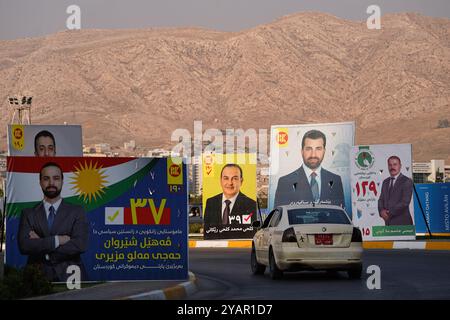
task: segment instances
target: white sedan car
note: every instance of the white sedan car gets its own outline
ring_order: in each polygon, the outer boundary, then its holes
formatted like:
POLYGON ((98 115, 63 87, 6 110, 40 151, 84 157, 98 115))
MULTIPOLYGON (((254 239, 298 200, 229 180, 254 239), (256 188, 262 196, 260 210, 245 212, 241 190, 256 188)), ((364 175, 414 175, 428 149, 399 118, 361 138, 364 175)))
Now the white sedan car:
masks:
POLYGON ((253 239, 251 258, 251 267, 253 274, 263 274, 267 265, 269 268, 271 279, 280 279, 285 271, 316 270, 324 270, 347 271, 350 278, 361 278, 362 270, 362 236, 360 230, 354 226, 345 211, 340 206, 324 205, 315 205, 310 204, 304 205, 280 206, 273 210, 267 217, 262 225, 260 221, 253 222, 253 226, 258 229, 253 239))

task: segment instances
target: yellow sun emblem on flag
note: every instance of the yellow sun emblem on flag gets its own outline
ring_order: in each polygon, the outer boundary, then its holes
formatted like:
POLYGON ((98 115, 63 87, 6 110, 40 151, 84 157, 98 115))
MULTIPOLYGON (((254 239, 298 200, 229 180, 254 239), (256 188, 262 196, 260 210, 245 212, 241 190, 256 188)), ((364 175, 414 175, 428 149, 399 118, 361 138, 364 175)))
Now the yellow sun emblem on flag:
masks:
POLYGON ((104 192, 107 175, 104 175, 105 170, 102 170, 102 165, 98 166, 97 162, 93 165, 92 161, 89 162, 89 165, 86 160, 83 167, 83 163, 78 163, 79 167, 75 166, 73 181, 69 183, 75 185, 71 188, 75 190, 76 194, 78 194, 80 198, 83 196, 85 203, 87 199, 91 202, 93 197, 96 202, 97 197, 101 197, 104 192))

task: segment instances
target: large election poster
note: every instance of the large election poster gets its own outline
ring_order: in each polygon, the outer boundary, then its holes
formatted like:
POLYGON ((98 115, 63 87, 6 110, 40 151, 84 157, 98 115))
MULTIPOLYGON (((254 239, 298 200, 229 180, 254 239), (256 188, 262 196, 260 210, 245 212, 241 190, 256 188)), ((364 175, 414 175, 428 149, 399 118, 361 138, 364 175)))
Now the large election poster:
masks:
POLYGON ((49 157, 56 156, 83 156, 82 143, 82 130, 80 125, 24 125, 14 124, 8 126, 7 134, 8 150, 10 156, 45 156, 49 157))
POLYGON ((424 219, 424 215, 428 223, 428 225, 433 236, 450 236, 450 214, 449 210, 450 196, 450 183, 431 183, 427 184, 414 184, 420 201, 421 207, 420 207, 419 202, 415 196, 414 199, 414 210, 416 231, 416 235, 429 235, 428 230, 424 219))
POLYGON ((268 207, 271 209, 281 205, 318 203, 341 206, 345 208, 347 214, 351 217, 350 161, 349 152, 354 142, 355 127, 353 122, 342 123, 272 126, 270 142, 271 157, 269 189, 269 202, 268 207))
POLYGON ((233 239, 252 238, 256 231, 251 224, 257 219, 256 188, 256 154, 203 154, 203 194, 202 198, 203 204, 204 239, 233 239))
POLYGON ((352 161, 351 169, 352 179, 353 223, 361 229, 364 240, 415 240, 413 192, 412 167, 412 152, 410 144, 397 144, 393 145, 354 146, 351 153, 352 161))
POLYGON ((167 158, 103 158, 57 157, 52 158, 28 157, 8 157, 7 188, 6 264, 15 267, 21 267, 29 263, 35 263, 41 266, 48 279, 57 282, 65 281, 68 266, 74 265, 81 269, 82 281, 130 280, 183 280, 188 278, 188 245, 186 167, 184 163, 167 158))

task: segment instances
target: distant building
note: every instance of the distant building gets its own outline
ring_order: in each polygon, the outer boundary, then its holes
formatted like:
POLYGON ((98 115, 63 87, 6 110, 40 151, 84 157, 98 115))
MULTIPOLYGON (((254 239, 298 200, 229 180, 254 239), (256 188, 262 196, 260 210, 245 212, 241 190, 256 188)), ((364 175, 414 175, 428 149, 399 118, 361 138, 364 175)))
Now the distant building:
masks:
POLYGON ((413 179, 415 183, 427 183, 446 182, 450 182, 450 165, 445 166, 445 160, 432 160, 429 162, 413 162, 413 179))
POLYGON ((2 172, 6 172, 7 168, 7 160, 6 156, 0 156, 0 171, 2 172))
MULTIPOLYGON (((0 176, 1 180, 6 179, 7 164, 7 160, 6 156, 2 155, 0 157, 0 176)), ((1 188, 1 183, 0 186, 1 188)))
POLYGON ((257 196, 259 205, 263 206, 263 207, 267 206, 268 193, 269 185, 269 167, 267 163, 262 164, 262 162, 259 162, 257 166, 257 196))
POLYGON ((83 145, 83 154, 87 154, 96 153, 96 151, 95 147, 89 146, 87 146, 83 145))
POLYGON ((189 166, 189 189, 190 193, 199 196, 202 194, 202 159, 201 155, 196 157, 192 157, 191 159, 191 163, 189 166))
POLYGON ((86 157, 108 157, 108 155, 104 153, 87 153, 83 155, 86 157))
POLYGON ((98 143, 100 144, 95 144, 95 152, 98 153, 106 153, 111 152, 111 148, 109 144, 105 143, 98 143))
POLYGON ((180 155, 179 153, 163 149, 152 149, 154 150, 149 150, 146 155, 148 157, 154 157, 158 158, 165 157, 179 157, 180 155))
POLYGON ((149 150, 147 153, 147 157, 157 157, 155 158, 164 157, 169 157, 170 155, 170 151, 163 149, 152 149, 154 150, 149 150))
POLYGON ((127 151, 134 151, 136 147, 136 143, 135 140, 131 140, 130 142, 125 142, 124 145, 124 149, 127 151))
POLYGON ((116 152, 112 152, 111 150, 111 146, 109 144, 105 143, 102 143, 98 144, 93 145, 95 146, 87 145, 83 145, 83 156, 90 157, 116 157, 120 155, 116 152))

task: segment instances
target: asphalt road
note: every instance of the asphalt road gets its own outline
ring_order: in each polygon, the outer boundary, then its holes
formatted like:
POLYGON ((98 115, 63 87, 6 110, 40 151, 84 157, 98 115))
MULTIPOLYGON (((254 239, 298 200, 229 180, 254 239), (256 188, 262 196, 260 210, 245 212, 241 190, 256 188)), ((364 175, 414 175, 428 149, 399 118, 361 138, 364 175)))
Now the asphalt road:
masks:
POLYGON ((380 281, 381 289, 368 290, 367 281, 373 279, 370 274, 363 272, 362 280, 350 280, 345 272, 339 272, 335 274, 328 274, 324 272, 309 272, 285 273, 281 280, 271 280, 268 274, 268 268, 263 276, 255 276, 251 274, 250 265, 250 249, 212 248, 190 248, 189 253, 189 269, 198 277, 199 291, 187 299, 233 300, 248 299, 282 299, 286 300, 309 299, 382 299, 392 300, 401 299, 450 299, 450 251, 400 250, 366 250, 363 255, 364 271, 371 265, 376 265, 380 267, 381 275, 380 281))

